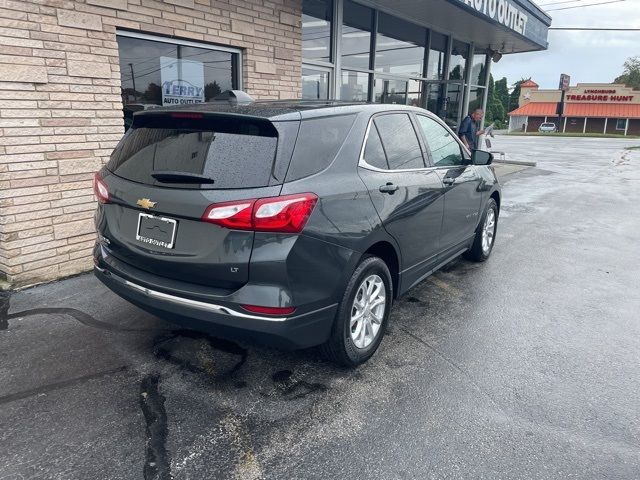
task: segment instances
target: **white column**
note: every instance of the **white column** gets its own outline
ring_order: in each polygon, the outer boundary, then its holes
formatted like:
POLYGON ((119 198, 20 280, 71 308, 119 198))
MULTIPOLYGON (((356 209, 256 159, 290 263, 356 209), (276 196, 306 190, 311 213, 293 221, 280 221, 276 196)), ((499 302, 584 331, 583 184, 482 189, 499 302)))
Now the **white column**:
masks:
POLYGON ((583 130, 583 134, 587 133, 586 132, 587 118, 586 116, 584 119, 583 130))
POLYGON ((544 118, 544 123, 547 123, 548 119, 548 118, 546 115, 544 118))
POLYGON ((566 129, 567 118, 565 115, 564 119, 563 128, 563 133, 565 133, 566 129))
POLYGON ((625 126, 624 135, 627 136, 628 127, 629 123, 629 119, 628 118, 624 120, 626 120, 625 126))
POLYGON ((606 134, 607 130, 607 128, 608 118, 605 118, 604 129, 603 134, 606 134))

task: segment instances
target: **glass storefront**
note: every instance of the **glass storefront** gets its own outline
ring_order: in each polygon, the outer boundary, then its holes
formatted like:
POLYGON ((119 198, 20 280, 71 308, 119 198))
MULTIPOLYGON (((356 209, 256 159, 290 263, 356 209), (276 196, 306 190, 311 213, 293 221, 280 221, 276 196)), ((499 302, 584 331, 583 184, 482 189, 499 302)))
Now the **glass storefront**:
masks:
POLYGON ((336 98, 348 101, 367 101, 414 105, 430 109, 455 129, 468 108, 482 105, 487 82, 486 65, 488 58, 485 50, 478 50, 472 45, 359 3, 355 0, 303 0, 303 98, 317 99, 336 98), (337 25, 334 19, 342 19, 337 25))
POLYGON ((422 77, 424 59, 426 35, 426 29, 420 27, 387 14, 379 13, 378 30, 376 42, 375 71, 400 76, 422 77))
POLYGON ((130 127, 134 111, 151 109, 157 106, 168 106, 208 102, 223 91, 240 87, 238 79, 238 63, 239 53, 219 50, 216 47, 185 42, 178 43, 170 39, 133 34, 129 36, 118 34, 117 39, 119 54, 121 82, 121 94, 124 107, 125 129, 130 127))
POLYGON ((309 99, 329 99, 329 72, 325 70, 314 69, 307 67, 303 67, 302 72, 302 98, 309 99))
POLYGON ((343 22, 341 36, 341 59, 343 67, 362 70, 368 70, 370 67, 370 57, 373 22, 373 10, 355 3, 347 0, 344 4, 343 22))
POLYGON ((341 75, 340 96, 341 99, 349 101, 360 101, 365 102, 368 100, 369 92, 369 74, 360 72, 343 70, 341 75))
POLYGON ((331 55, 331 34, 332 14, 333 10, 331 0, 304 0, 303 5, 302 23, 303 29, 303 58, 324 61, 330 61, 331 55))

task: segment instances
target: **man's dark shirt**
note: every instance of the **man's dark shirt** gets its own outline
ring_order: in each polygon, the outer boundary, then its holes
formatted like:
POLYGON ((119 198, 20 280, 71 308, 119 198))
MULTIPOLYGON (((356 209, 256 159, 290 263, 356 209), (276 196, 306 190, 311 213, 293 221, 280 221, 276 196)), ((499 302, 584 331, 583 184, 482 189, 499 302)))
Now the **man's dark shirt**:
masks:
POLYGON ((477 136, 478 126, 477 124, 470 115, 466 116, 461 123, 458 133, 459 139, 466 138, 470 149, 472 150, 477 148, 477 136))

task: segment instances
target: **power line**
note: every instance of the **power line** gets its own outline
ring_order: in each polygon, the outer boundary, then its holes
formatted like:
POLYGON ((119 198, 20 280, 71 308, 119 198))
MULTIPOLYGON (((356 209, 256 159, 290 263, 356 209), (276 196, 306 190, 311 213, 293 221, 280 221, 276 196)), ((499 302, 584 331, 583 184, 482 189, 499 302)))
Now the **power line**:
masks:
POLYGON ((546 10, 546 12, 556 11, 563 10, 578 8, 584 8, 592 6, 597 6, 614 3, 624 2, 626 0, 614 0, 610 1, 583 5, 578 5, 553 9, 546 10))
POLYGON ((550 27, 549 30, 568 31, 630 31, 628 32, 640 31, 640 28, 619 28, 597 27, 550 27))
POLYGON ((574 3, 579 2, 584 0, 566 0, 568 1, 556 2, 555 2, 540 4, 537 6, 542 7, 552 5, 557 5, 569 3, 574 3))

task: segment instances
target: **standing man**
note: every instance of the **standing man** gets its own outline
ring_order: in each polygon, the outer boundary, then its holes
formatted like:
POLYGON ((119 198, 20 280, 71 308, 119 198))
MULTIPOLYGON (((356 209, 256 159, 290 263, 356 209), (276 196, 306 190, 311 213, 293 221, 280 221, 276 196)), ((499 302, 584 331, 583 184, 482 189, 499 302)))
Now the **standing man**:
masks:
POLYGON ((484 114, 483 109, 476 109, 462 120, 458 133, 458 135, 461 140, 469 150, 474 150, 478 148, 477 141, 477 136, 484 134, 484 130, 480 130, 479 126, 484 114))

